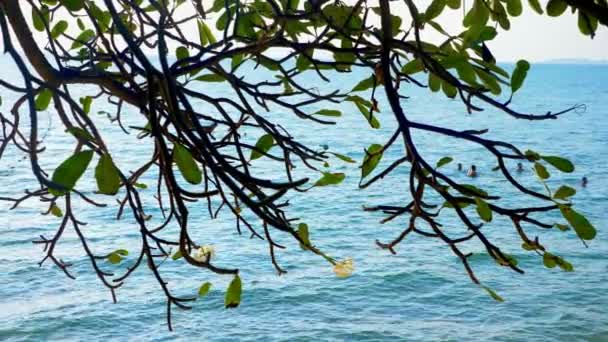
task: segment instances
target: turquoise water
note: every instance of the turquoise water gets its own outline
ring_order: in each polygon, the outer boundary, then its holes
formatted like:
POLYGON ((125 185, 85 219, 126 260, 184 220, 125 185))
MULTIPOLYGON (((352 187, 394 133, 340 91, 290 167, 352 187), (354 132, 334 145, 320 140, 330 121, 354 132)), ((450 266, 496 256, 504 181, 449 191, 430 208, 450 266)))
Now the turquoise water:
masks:
MULTIPOLYGON (((577 188, 576 205, 598 228, 598 236, 586 250, 572 232, 535 232, 550 250, 573 263, 576 271, 569 273, 544 268, 536 255, 522 250, 515 232, 508 223, 499 219, 486 232, 518 260, 527 272, 523 276, 496 266, 476 243, 467 244, 465 250, 475 253, 472 264, 479 278, 502 295, 507 301, 499 304, 470 282, 464 269, 447 247, 422 237, 409 237, 397 248, 397 256, 375 248, 375 238, 385 241, 399 234, 405 220, 379 225, 380 215, 361 211, 361 205, 398 204, 406 200, 405 168, 365 191, 356 188, 360 170, 354 165, 332 162, 330 169, 348 174, 343 186, 323 188, 291 199, 293 216, 301 217, 311 228, 312 241, 336 258, 354 257, 355 273, 351 278, 337 279, 323 259, 305 253, 278 232, 275 239, 290 246, 277 257, 288 273, 278 278, 271 264, 265 242, 238 235, 232 220, 226 214, 214 220, 208 219, 203 203, 191 207, 193 234, 199 241, 216 246, 218 265, 240 267, 244 286, 243 302, 237 310, 223 310, 223 294, 230 279, 180 265, 180 261, 161 268, 172 289, 180 295, 195 294, 202 281, 213 282, 211 294, 195 303, 192 311, 174 310, 172 334, 166 330, 165 300, 147 268, 141 267, 118 292, 118 304, 112 304, 110 294, 96 279, 73 231, 69 231, 56 252, 66 261, 72 262, 76 280, 68 279, 50 263, 37 267, 42 255, 41 247, 30 242, 42 234, 51 235, 59 220, 38 214, 45 208, 37 202, 26 202, 23 207, 9 212, 7 203, 0 203, 0 287, 0 340, 9 340, 273 340, 552 341, 608 341, 608 241, 606 207, 608 203, 608 120, 608 65, 540 65, 532 66, 525 89, 517 94, 514 105, 526 111, 556 110, 582 102, 588 110, 545 122, 521 122, 493 110, 468 115, 459 103, 412 89, 405 103, 406 113, 415 120, 465 129, 490 128, 489 136, 505 139, 522 147, 570 158, 578 166, 574 174, 554 175, 551 184, 568 184, 577 188), (584 174, 590 181, 587 189, 581 189, 578 182, 584 174)), ((372 131, 355 108, 343 106, 344 115, 334 127, 315 126, 278 111, 267 114, 285 125, 294 135, 313 146, 328 144, 333 150, 361 160, 364 148, 371 143, 383 143, 395 129, 385 98, 380 98, 382 130, 372 131)), ((89 223, 84 232, 100 254, 120 247, 133 251, 125 263, 133 262, 139 232, 131 220, 114 221, 115 208, 93 209, 79 203, 79 218, 89 223)), ((414 140, 431 163, 448 154, 466 166, 475 162, 481 175, 472 182, 490 192, 512 194, 490 169, 496 164, 478 148, 414 131, 414 140)), ((110 147, 119 166, 124 169, 146 159, 150 148, 123 134, 102 116, 94 118, 111 138, 110 147)), ((15 196, 33 185, 27 162, 13 149, 0 162, 0 196, 15 196)), ((41 162, 51 170, 68 155, 73 144, 62 135, 58 120, 51 116, 40 120, 47 150, 41 162)), ((518 176, 526 185, 539 186, 530 170, 518 176)), ((0 70, 2 79, 18 79, 11 67, 0 70)), ((12 94, 2 90, 3 111, 6 115, 12 94)), ((394 148, 382 163, 389 163, 403 152, 394 148)), ((446 168, 448 174, 464 180, 453 164, 446 168)), ((142 123, 136 113, 125 117, 128 124, 142 123)), ((334 81, 352 83, 352 75, 338 75, 334 81)), ((521 204, 522 198, 506 196, 505 203, 521 204)), ((160 216, 148 200, 153 220, 160 216)), ((94 190, 86 181, 81 181, 84 190, 94 190)), ((104 110, 103 104, 95 104, 94 110, 104 110)), ((108 270, 124 268, 104 264, 108 270)), ((259 171, 270 172, 262 162, 259 171)), ((208 91, 221 93, 217 86, 208 91)), ((446 226, 458 221, 447 219, 446 226)), ((90 172, 84 179, 93 180, 90 172)))

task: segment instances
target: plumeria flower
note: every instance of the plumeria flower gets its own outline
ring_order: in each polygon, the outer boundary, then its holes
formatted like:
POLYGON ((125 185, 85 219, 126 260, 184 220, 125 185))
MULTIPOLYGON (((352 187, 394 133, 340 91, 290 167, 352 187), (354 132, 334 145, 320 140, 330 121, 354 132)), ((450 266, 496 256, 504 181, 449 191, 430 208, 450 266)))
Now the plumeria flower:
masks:
POLYGON ((194 259, 199 262, 208 262, 211 257, 215 256, 215 249, 214 247, 209 245, 210 246, 202 246, 197 250, 195 252, 193 256, 194 259))
POLYGON ((334 266, 333 271, 337 276, 341 278, 345 278, 351 276, 354 269, 353 261, 352 258, 348 258, 344 260, 339 262, 337 262, 334 266))

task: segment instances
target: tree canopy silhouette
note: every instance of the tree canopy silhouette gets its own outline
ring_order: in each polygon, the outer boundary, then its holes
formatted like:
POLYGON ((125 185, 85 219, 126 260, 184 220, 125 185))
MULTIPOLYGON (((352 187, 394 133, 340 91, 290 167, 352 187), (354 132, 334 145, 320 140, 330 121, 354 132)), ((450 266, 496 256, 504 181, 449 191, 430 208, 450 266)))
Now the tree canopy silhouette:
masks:
MULTIPOLYGON (((518 120, 551 120, 582 107, 578 106, 539 113, 522 112, 516 108, 517 93, 523 84, 531 64, 521 59, 510 74, 497 63, 487 43, 511 26, 510 19, 523 13, 522 0, 434 0, 424 8, 414 1, 244 0, 1 0, 0 21, 4 49, 21 75, 21 80, 0 80, 3 91, 15 93, 10 113, 1 113, 0 158, 10 145, 26 154, 38 184, 29 185, 22 196, 6 198, 16 209, 23 201, 37 199, 49 207, 47 212, 60 218, 55 234, 34 241, 44 247, 42 263, 51 262, 71 278, 70 264, 54 253, 66 230, 75 230, 96 274, 116 299, 116 291, 140 265, 148 266, 166 298, 169 330, 172 307, 187 309, 194 298, 175 296, 160 266, 165 261, 186 262, 191 266, 234 277, 226 292, 226 308, 239 306, 242 288, 238 269, 215 266, 213 248, 190 233, 189 216, 195 202, 206 202, 209 216, 233 215, 237 231, 267 242, 270 260, 279 274, 284 273, 276 253, 286 247, 272 240, 278 232, 292 236, 295 246, 326 259, 338 276, 349 276, 354 269, 352 260, 336 260, 310 238, 307 224, 292 216, 285 195, 341 184, 346 175, 322 167, 329 161, 361 164, 360 188, 366 188, 398 170, 406 170, 409 191, 402 194, 403 201, 363 208, 387 214, 383 222, 403 218, 403 230, 393 240, 376 244, 394 254, 399 243, 412 233, 441 241, 460 259, 471 280, 500 302, 502 298, 478 279, 461 244, 476 239, 499 265, 523 274, 516 260, 485 234, 494 216, 508 217, 525 250, 535 252, 546 266, 572 271, 572 264, 551 252, 534 234, 536 229, 573 230, 583 243, 596 237, 593 225, 573 207, 571 199, 576 190, 565 185, 552 190, 545 182, 553 171, 572 172, 575 166, 565 158, 522 149, 506 141, 492 139, 486 130, 463 130, 409 119, 404 89, 421 87, 461 102, 469 113, 491 108, 518 120), (277 109, 310 122, 310 129, 331 124, 340 117, 339 103, 349 103, 373 129, 379 129, 378 111, 390 112, 398 125, 390 140, 366 146, 363 161, 330 150, 311 147, 298 141, 288 130, 264 114, 277 109), (521 203, 540 203, 533 206, 512 206, 502 201, 501 195, 453 179, 441 169, 453 160, 449 154, 434 162, 418 150, 412 131, 423 131, 435 136, 478 145, 498 164, 496 175, 517 192, 521 203), (141 244, 110 251, 88 239, 73 205, 77 201, 93 206, 105 206, 108 198, 116 200, 117 218, 133 216, 141 244), (154 149, 148 160, 129 172, 115 163, 99 121, 106 118, 154 149), (38 129, 41 112, 53 112, 74 142, 72 155, 58 157, 55 169, 44 169, 39 162, 45 142, 38 129), (510 159, 531 165, 546 189, 542 193, 520 183, 505 164, 510 159), (151 197, 162 211, 163 224, 150 225, 143 195, 151 197), (366 77, 345 86, 332 83, 333 74, 365 70, 366 77), (440 16, 447 11, 462 11, 462 26, 449 30, 440 16), (82 174, 93 167, 97 193, 80 192, 82 174), (400 157, 381 170, 378 166, 388 148, 403 149, 400 157), (146 124, 138 128, 123 125, 124 113, 140 113, 146 124), (140 178, 154 169, 157 175, 154 192, 144 192, 140 178), (448 216, 459 218, 459 234, 446 230, 441 221, 448 216), (261 161, 270 164, 283 177, 269 176, 254 166, 261 161), (336 87, 334 91, 323 93, 309 83, 311 79, 336 87), (265 78, 238 71, 248 65, 263 71, 265 78), (92 88, 90 95, 78 98, 71 94, 84 85, 92 88), (100 117, 91 115, 95 106, 114 109, 100 117), (307 169, 308 178, 294 176, 294 167, 307 169), (209 94, 212 87, 227 89, 223 97, 209 94), (123 273, 107 270, 107 263, 120 264, 123 273), (168 236, 162 232, 177 224, 177 233, 168 236), (561 214, 560 220, 546 219, 552 211, 561 214), (381 91, 387 98, 386 104, 376 100, 381 91), (428 39, 429 31, 442 39, 428 39), (251 143, 243 134, 257 138, 251 143)), ((592 38, 599 25, 608 26, 607 0, 549 0, 544 7, 538 0, 527 0, 531 11, 557 17, 570 10, 578 15, 578 30, 592 38)), ((204 282, 198 294, 205 295, 212 285, 204 282)))

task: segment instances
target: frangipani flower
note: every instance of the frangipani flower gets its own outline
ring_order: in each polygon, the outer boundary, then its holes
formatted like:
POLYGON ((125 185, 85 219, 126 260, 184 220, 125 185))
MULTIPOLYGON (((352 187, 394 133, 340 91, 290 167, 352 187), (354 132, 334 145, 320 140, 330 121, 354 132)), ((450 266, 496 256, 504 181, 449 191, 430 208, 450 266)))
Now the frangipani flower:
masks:
POLYGON ((334 265, 333 272, 339 277, 343 278, 351 276, 354 269, 353 261, 352 258, 348 258, 344 260, 339 262, 338 262, 334 265))
POLYGON ((210 246, 202 246, 197 250, 195 252, 193 256, 194 259, 199 262, 208 262, 211 257, 215 256, 215 249, 213 246, 209 245, 210 246))

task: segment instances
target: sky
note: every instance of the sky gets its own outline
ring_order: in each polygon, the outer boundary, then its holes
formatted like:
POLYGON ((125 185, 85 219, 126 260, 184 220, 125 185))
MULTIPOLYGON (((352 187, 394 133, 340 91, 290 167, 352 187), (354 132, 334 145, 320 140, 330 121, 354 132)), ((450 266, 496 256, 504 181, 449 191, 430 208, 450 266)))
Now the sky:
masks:
MULTIPOLYGON (((519 17, 512 19, 510 31, 499 31, 498 36, 492 41, 487 44, 498 61, 508 62, 524 59, 534 62, 541 62, 562 59, 585 59, 608 62, 608 28, 600 25, 594 39, 583 35, 579 32, 577 24, 577 15, 573 14, 568 11, 560 17, 556 18, 536 14, 527 5, 527 1, 523 0, 524 4, 524 13, 519 17)), ((440 22, 444 28, 453 33, 460 30, 463 15, 461 10, 452 10, 446 7, 443 13, 436 21, 440 22)), ((405 16, 406 11, 402 1, 392 1, 393 14, 405 16)), ((194 25, 186 28, 185 32, 192 36, 198 37, 197 27, 194 25)), ((417 0, 416 4, 423 11, 431 0, 417 0)), ((205 8, 210 8, 213 0, 202 0, 205 8)), ((41 34, 36 34, 36 40, 43 44, 44 38, 41 34)), ((27 19, 30 20, 29 9, 24 8, 24 13, 27 19)), ((345 0, 347 4, 355 0, 345 0)), ((102 7, 101 0, 96 0, 102 7)), ((0 38, 0 48, 3 46, 0 38)), ((433 41, 432 33, 429 37, 433 41)), ((188 15, 192 13, 182 13, 188 15)), ((404 24, 409 20, 404 20, 404 24)), ((214 25, 209 25, 214 29, 214 25)))
POLYGON ((577 24, 577 16, 569 12, 557 18, 538 15, 529 8, 525 8, 524 13, 519 17, 512 19, 510 31, 499 32, 495 40, 488 44, 497 59, 501 61, 512 61, 522 58, 532 61, 545 61, 559 59, 587 59, 608 61, 608 28, 600 26, 593 40, 588 36, 584 36, 579 32, 577 24))
MULTIPOLYGON (((511 19, 511 30, 503 31, 498 27, 499 35, 487 44, 498 61, 516 61, 520 59, 525 59, 536 62, 549 61, 559 59, 579 59, 602 60, 608 63, 608 28, 600 26, 593 39, 580 33, 577 24, 577 14, 572 14, 569 10, 559 17, 550 17, 546 15, 539 15, 528 6, 526 0, 522 0, 524 9, 522 15, 511 19)), ((435 20, 451 33, 458 32, 462 25, 463 14, 461 10, 452 10, 446 7, 440 16, 435 20)), ((417 7, 422 11, 430 4, 430 0, 415 0, 417 7)), ((406 14, 405 6, 394 5, 395 9, 392 14, 406 14)), ((545 7, 546 1, 541 0, 541 5, 545 7)), ((390 4, 399 4, 403 1, 395 1, 390 4)), ((469 4, 472 1, 462 0, 469 4)))

